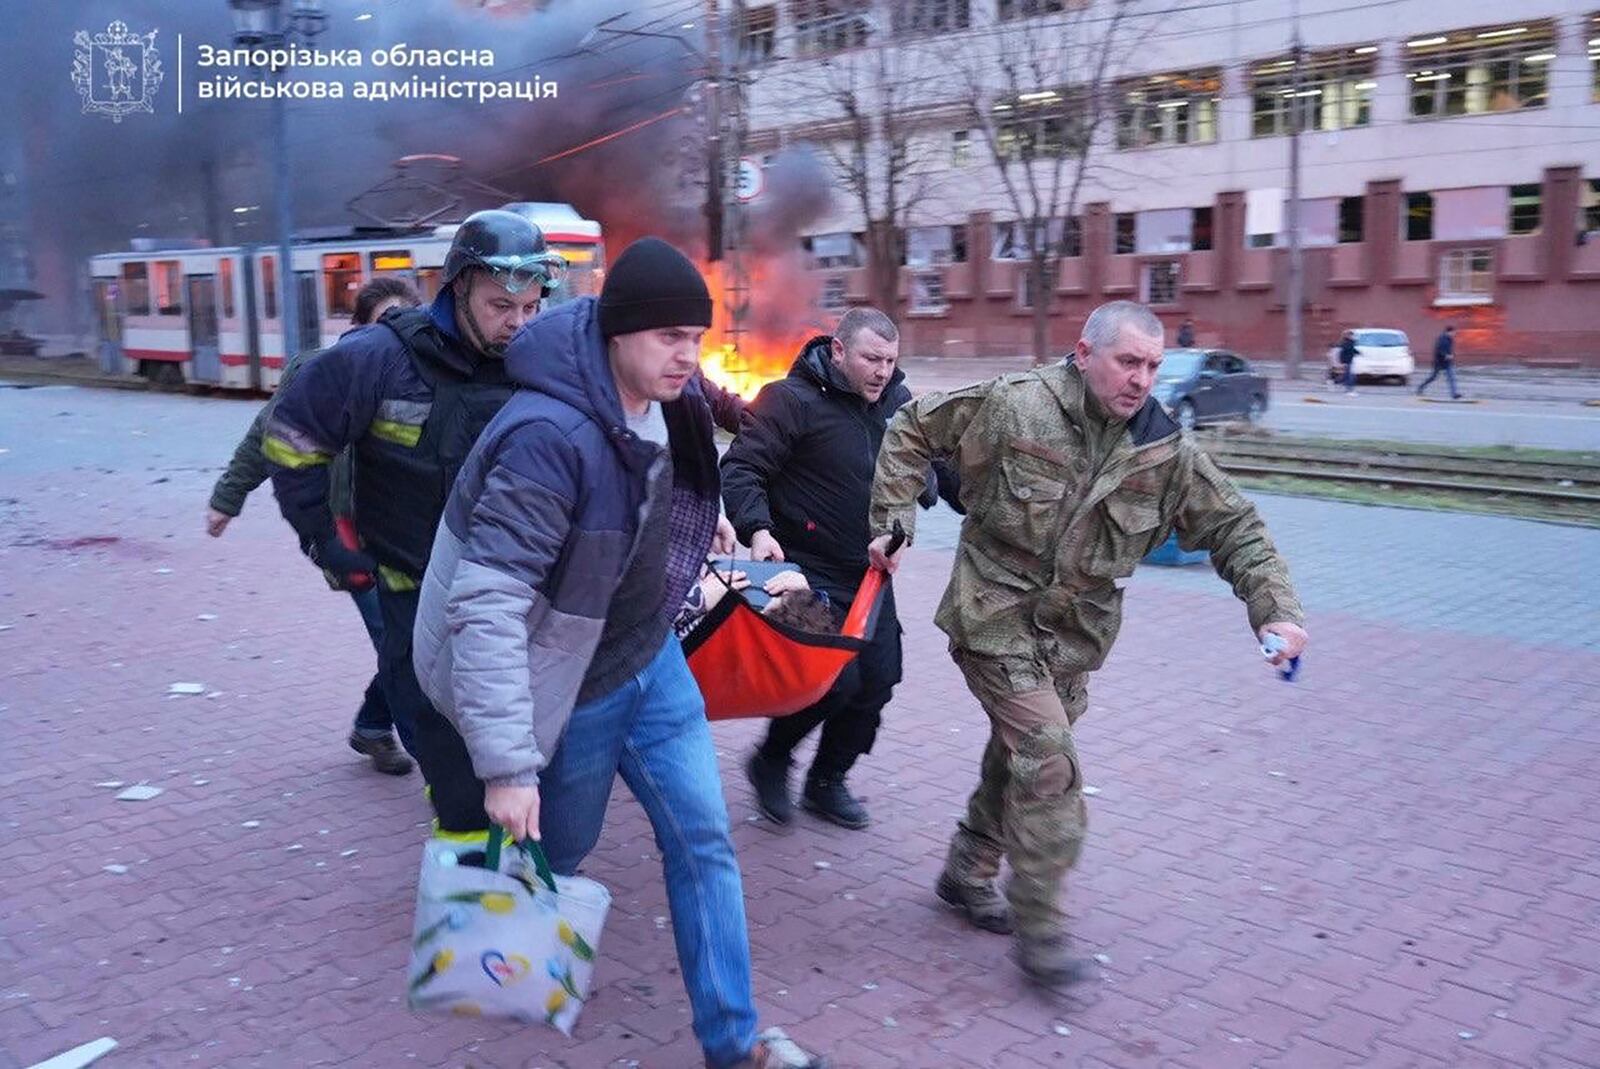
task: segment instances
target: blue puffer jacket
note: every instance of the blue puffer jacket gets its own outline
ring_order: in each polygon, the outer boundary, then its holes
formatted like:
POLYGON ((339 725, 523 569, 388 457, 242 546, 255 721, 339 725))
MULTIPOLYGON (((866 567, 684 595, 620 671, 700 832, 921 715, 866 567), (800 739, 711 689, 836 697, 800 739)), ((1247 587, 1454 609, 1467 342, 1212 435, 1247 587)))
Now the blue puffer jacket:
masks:
POLYGON ((680 400, 663 406, 671 435, 673 485, 651 494, 649 471, 661 448, 629 432, 595 317, 595 300, 586 297, 546 312, 524 327, 507 348, 506 368, 521 387, 483 432, 458 477, 437 532, 421 590, 414 635, 414 665, 422 688, 437 708, 460 731, 479 779, 492 783, 531 784, 554 751, 593 663, 628 651, 595 653, 614 595, 636 549, 648 509, 671 508, 671 545, 661 597, 662 637, 708 549, 718 514, 718 486, 710 407, 693 381, 680 400))

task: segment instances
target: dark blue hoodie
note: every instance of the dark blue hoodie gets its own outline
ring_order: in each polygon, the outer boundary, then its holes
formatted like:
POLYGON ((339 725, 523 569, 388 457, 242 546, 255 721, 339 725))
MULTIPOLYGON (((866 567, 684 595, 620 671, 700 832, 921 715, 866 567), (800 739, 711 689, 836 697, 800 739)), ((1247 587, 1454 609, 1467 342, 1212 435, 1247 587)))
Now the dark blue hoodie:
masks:
POLYGON ((709 548, 718 513, 719 484, 709 405, 692 380, 680 399, 662 406, 670 437, 670 477, 651 487, 650 470, 661 449, 628 429, 590 297, 542 313, 519 332, 506 351, 506 368, 520 388, 483 432, 457 479, 436 536, 422 590, 414 638, 414 662, 423 690, 462 735, 479 779, 493 783, 530 783, 549 758, 575 704, 603 695, 642 669, 656 653, 709 548), (644 538, 646 530, 666 532, 666 538, 644 538))

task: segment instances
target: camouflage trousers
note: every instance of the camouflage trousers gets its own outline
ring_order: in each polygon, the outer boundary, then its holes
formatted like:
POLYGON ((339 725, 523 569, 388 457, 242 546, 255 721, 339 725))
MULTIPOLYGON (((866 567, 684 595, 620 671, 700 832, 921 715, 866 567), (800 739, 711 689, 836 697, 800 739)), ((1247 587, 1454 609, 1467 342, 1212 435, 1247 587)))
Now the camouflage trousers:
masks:
POLYGON ((1078 859, 1087 829, 1083 782, 1071 728, 1087 707, 1087 675, 1078 674, 1053 675, 1048 668, 1027 658, 995 658, 952 648, 952 656, 991 722, 991 733, 981 764, 980 780, 951 844, 945 872, 953 879, 969 885, 986 884, 997 876, 1003 855, 1013 870, 1006 892, 1018 938, 1037 939, 1062 935, 1066 919, 1059 902, 1065 877, 1078 859))

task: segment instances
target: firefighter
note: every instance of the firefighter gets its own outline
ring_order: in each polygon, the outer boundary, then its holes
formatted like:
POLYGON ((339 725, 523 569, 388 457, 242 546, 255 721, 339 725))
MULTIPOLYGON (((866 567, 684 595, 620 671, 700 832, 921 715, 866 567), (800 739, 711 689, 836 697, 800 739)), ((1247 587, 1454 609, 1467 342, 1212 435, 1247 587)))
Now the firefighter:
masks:
POLYGON ((419 688, 412 666, 412 637, 418 594, 436 529, 457 471, 483 428, 510 397, 513 387, 502 360, 507 344, 559 282, 563 260, 548 249, 541 231, 522 216, 501 209, 471 214, 458 229, 445 260, 439 294, 428 306, 390 314, 379 324, 350 332, 300 373, 283 392, 266 425, 261 451, 274 466, 273 485, 281 509, 311 560, 336 576, 374 575, 383 622, 379 675, 399 736, 430 784, 450 771, 436 767, 441 748, 429 745, 430 736, 444 725, 419 688), (348 445, 354 452, 354 511, 357 546, 341 541, 328 506, 329 461, 348 445))

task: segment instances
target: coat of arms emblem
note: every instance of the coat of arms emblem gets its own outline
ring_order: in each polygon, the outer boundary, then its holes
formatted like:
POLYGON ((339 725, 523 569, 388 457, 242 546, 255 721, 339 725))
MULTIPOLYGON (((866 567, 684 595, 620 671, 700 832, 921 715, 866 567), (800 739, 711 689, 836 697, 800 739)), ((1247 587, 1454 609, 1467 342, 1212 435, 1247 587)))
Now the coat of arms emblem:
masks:
POLYGON ((101 113, 120 123, 124 116, 136 112, 154 113, 153 103, 164 74, 155 45, 157 30, 135 35, 122 21, 112 21, 104 33, 91 34, 80 30, 73 36, 76 47, 72 78, 81 98, 83 113, 101 113))

